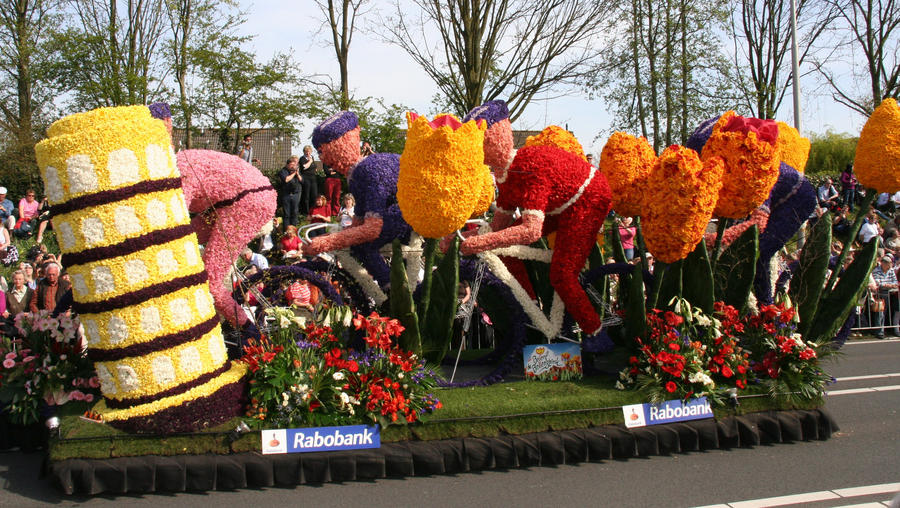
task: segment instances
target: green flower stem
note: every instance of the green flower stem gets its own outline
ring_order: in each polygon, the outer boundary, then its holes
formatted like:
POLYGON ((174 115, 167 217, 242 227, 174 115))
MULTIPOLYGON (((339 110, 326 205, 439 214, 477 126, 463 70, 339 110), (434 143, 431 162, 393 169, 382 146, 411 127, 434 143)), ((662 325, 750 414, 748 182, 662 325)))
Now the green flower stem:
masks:
POLYGON ((418 308, 418 317, 420 326, 424 327, 430 301, 430 296, 432 285, 432 277, 438 242, 438 239, 426 238, 424 242, 424 274, 422 284, 421 297, 418 308))
POLYGON ((848 241, 844 243, 839 259, 826 284, 824 293, 830 293, 834 287, 839 275, 841 268, 849 253, 851 246, 856 239, 861 228, 863 219, 868 212, 878 193, 875 189, 868 189, 862 203, 857 210, 854 220, 849 232, 848 241))
POLYGON ((713 250, 711 254, 710 261, 711 268, 714 272, 721 250, 721 246, 724 233, 728 226, 730 221, 728 218, 719 218, 717 225, 716 239, 715 241, 713 250))

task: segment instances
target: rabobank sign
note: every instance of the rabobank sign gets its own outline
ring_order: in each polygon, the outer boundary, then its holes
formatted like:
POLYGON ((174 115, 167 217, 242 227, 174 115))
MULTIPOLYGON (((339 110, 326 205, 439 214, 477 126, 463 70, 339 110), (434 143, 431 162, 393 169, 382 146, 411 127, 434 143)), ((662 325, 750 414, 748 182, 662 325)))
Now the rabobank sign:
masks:
POLYGON ((705 397, 700 397, 686 402, 679 400, 674 400, 653 404, 649 403, 623 406, 626 426, 628 428, 700 419, 710 418, 714 416, 711 406, 705 397))
POLYGON ((292 429, 268 429, 261 432, 263 454, 297 453, 323 451, 348 450, 380 447, 380 430, 378 426, 356 425, 352 426, 306 428, 292 429))

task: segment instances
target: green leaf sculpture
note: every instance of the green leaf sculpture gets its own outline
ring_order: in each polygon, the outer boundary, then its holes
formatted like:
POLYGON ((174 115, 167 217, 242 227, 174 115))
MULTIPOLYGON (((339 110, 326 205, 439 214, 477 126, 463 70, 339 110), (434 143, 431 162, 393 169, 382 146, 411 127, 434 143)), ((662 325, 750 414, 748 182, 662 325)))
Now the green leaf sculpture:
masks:
POLYGON ((392 246, 392 254, 390 279, 391 283, 390 302, 390 315, 399 320, 405 329, 398 339, 398 344, 404 349, 412 351, 418 355, 422 355, 422 347, 419 329, 419 322, 402 254, 401 243, 399 239, 394 239, 392 246))
POLYGON ((728 248, 724 250, 717 260, 714 275, 715 299, 732 306, 741 311, 746 308, 749 296, 753 288, 757 260, 759 255, 759 229, 754 225, 741 234, 728 248))
POLYGON ((800 254, 799 261, 799 267, 792 277, 789 290, 789 295, 795 307, 798 311, 800 322, 798 332, 805 336, 809 329, 818 308, 825 283, 830 257, 832 237, 832 221, 831 214, 827 213, 818 220, 812 230, 809 237, 800 254))
POLYGON ((827 294, 821 299, 814 317, 804 338, 815 343, 822 343, 833 338, 841 326, 845 322, 861 295, 866 288, 868 279, 875 262, 877 254, 877 241, 869 241, 861 250, 856 253, 854 260, 841 275, 833 291, 827 294))
POLYGON ((701 241, 689 255, 684 259, 682 269, 682 296, 695 307, 699 308, 707 315, 712 315, 714 304, 714 286, 712 270, 705 243, 701 241))
POLYGON ((422 337, 422 356, 428 361, 434 364, 439 364, 449 349, 457 307, 459 278, 459 240, 456 236, 448 251, 441 260, 433 276, 429 303, 425 321, 420 328, 422 337))

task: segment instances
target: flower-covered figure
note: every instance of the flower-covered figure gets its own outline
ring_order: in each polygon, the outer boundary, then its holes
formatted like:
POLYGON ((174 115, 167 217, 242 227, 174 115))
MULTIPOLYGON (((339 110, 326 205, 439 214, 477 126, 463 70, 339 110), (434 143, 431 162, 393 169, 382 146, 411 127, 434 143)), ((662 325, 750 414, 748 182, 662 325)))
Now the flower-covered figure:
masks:
POLYGON ((861 184, 881 192, 895 192, 900 190, 900 138, 898 134, 900 130, 900 109, 895 99, 889 98, 883 101, 875 110, 865 124, 860 135, 855 157, 855 170, 861 184))
POLYGON ((341 111, 314 128, 312 140, 323 162, 347 177, 350 191, 356 200, 352 226, 339 232, 314 238, 304 249, 305 253, 313 256, 323 252, 348 248, 383 288, 390 283, 390 269, 380 252, 380 248, 399 237, 404 243, 409 241, 411 228, 404 220, 396 200, 399 171, 399 158, 397 154, 377 153, 360 158, 360 130, 357 115, 348 111, 341 111))
MULTIPOLYGON (((266 177, 255 167, 236 156, 212 150, 191 149, 180 151, 175 155, 189 212, 196 214, 191 221, 200 243, 205 245, 203 256, 210 282, 210 291, 214 299, 216 308, 233 326, 240 327, 248 326, 248 318, 231 295, 231 289, 224 279, 242 250, 275 214, 276 192, 266 177)), ((171 136, 171 117, 169 107, 164 103, 157 103, 149 106, 152 115, 164 122, 171 136)))
MULTIPOLYGON (((606 178, 586 161, 582 153, 573 153, 560 148, 557 142, 551 142, 552 146, 542 145, 526 146, 518 151, 508 168, 494 167, 498 189, 497 208, 492 224, 493 232, 468 238, 462 243, 461 252, 467 255, 501 247, 529 244, 552 232, 557 232, 556 246, 550 265, 550 282, 561 298, 567 309, 584 331, 594 337, 600 333, 602 322, 579 283, 578 275, 582 269, 610 208, 611 195, 606 178), (513 225, 513 214, 517 208, 522 212, 522 221, 513 225)), ((598 347, 604 349, 610 347, 612 343, 604 343, 598 347)), ((547 139, 555 139, 556 135, 547 135, 547 139)), ((486 139, 491 139, 490 128, 486 139)))

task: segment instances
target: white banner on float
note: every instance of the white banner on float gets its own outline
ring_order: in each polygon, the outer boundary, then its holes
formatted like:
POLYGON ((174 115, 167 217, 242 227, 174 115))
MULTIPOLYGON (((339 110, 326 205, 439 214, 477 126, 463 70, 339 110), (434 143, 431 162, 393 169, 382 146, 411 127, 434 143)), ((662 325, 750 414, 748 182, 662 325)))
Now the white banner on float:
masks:
POLYGON ((380 448, 380 431, 379 426, 356 425, 352 426, 305 428, 291 429, 269 429, 261 431, 261 448, 263 454, 277 454, 362 449, 367 448, 380 448))

